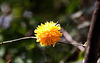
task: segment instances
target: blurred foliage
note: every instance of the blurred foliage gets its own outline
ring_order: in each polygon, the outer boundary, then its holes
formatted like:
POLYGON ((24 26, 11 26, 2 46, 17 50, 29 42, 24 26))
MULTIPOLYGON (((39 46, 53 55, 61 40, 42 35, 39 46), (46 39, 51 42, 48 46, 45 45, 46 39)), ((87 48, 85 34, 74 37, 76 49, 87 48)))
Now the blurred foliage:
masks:
MULTIPOLYGON (((77 18, 73 19, 71 19, 71 15, 72 15, 77 12, 83 9, 84 9, 88 10, 84 7, 84 2, 80 1, 81 0, 0 0, 0 5, 2 5, 2 3, 7 3, 11 6, 11 10, 12 20, 11 25, 8 29, 4 29, 0 28, 0 41, 3 41, 10 40, 26 36, 34 36, 34 30, 37 26, 46 21, 52 21, 56 22, 58 21, 63 28, 72 36, 74 40, 78 40, 77 41, 82 43, 86 42, 87 35, 88 29, 88 27, 87 27, 80 29, 79 30, 78 25, 82 24, 82 22, 89 21, 90 21, 89 15, 90 16, 91 14, 86 15, 85 16, 83 12, 83 14, 77 18), (78 24, 77 25, 74 21, 75 19, 77 23, 78 21, 78 24), (26 11, 26 15, 25 13, 26 11), (83 6, 82 4, 83 3, 83 6), (27 13, 28 12, 30 13, 27 13)), ((40 44, 35 42, 37 41, 34 39, 26 39, 28 40, 23 40, 12 43, 0 45, 0 63, 5 63, 9 61, 13 63, 81 63, 84 57, 84 52, 79 51, 77 48, 72 45, 68 44, 61 44, 57 43, 55 47, 49 46, 40 46, 40 44)), ((2 17, 2 12, 0 9, 0 14, 2 17)))

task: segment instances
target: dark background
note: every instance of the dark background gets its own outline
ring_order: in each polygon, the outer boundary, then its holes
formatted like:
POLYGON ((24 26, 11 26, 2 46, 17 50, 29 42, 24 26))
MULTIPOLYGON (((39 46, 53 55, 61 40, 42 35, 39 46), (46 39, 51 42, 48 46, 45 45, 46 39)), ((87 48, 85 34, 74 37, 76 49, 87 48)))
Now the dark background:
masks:
MULTIPOLYGON (((95 1, 93 0, 56 0, 0 0, 0 8, 4 6, 1 5, 5 5, 10 6, 10 11, 6 13, 7 10, 3 12, 4 11, 0 10, 0 16, 4 16, 4 20, 7 16, 11 15, 10 19, 11 18, 12 19, 9 25, 11 26, 7 28, 0 27, 0 42, 10 40, 23 37, 26 36, 34 36, 34 29, 36 29, 36 27, 42 23, 44 23, 47 21, 51 21, 58 22, 61 26, 63 28, 69 33, 74 40, 82 44, 86 42, 87 38, 88 31, 92 15, 95 4, 95 1)), ((54 46, 56 47, 48 46, 41 46, 38 42, 37 44, 36 39, 26 39, 28 40, 23 40, 11 43, 5 44, 0 45, 0 63, 7 63, 5 62, 14 63, 80 63, 83 61, 84 57, 84 51, 82 52, 77 49, 79 48, 72 46, 74 45, 68 44, 64 44, 58 43, 54 46)), ((62 38, 60 42, 67 42, 66 38, 63 35, 62 38)))

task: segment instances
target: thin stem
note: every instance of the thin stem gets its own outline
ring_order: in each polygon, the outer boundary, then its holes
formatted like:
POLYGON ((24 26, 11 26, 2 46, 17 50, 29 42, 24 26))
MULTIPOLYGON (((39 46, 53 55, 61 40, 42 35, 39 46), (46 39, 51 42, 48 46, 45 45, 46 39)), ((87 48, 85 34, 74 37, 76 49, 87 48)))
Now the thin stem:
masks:
POLYGON ((75 43, 69 43, 77 46, 80 46, 87 47, 83 44, 77 43, 79 44, 75 43))
MULTIPOLYGON (((38 38, 36 37, 31 36, 29 37, 24 37, 12 40, 0 42, 0 45, 9 43, 18 41, 26 39, 34 38, 38 38)), ((65 44, 70 44, 78 46, 81 46, 86 47, 82 44, 74 43, 64 42, 60 42, 58 43, 65 44)))
POLYGON ((65 44, 69 44, 77 46, 81 46, 86 47, 86 45, 78 43, 74 43, 64 42, 59 42, 57 43, 65 44))
POLYGON ((1 42, 0 45, 3 44, 14 42, 21 40, 33 38, 38 38, 36 37, 31 36, 29 37, 24 37, 12 40, 8 41, 1 42))

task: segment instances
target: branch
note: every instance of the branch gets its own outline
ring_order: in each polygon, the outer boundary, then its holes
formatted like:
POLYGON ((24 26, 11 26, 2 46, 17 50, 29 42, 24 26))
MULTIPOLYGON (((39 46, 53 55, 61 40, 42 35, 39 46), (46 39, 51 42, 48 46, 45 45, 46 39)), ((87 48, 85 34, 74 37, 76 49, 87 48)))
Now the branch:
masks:
POLYGON ((86 47, 84 44, 76 43, 64 42, 59 42, 57 43, 65 44, 69 44, 77 46, 81 46, 86 47))
POLYGON ((78 48, 79 50, 84 51, 85 49, 83 46, 81 43, 80 45, 82 45, 82 46, 76 46, 79 45, 79 44, 77 41, 73 40, 71 36, 69 35, 67 31, 65 31, 62 27, 61 31, 66 39, 67 39, 69 43, 78 48))
POLYGON ((25 39, 36 38, 36 37, 31 36, 29 37, 24 37, 12 40, 8 41, 0 42, 0 45, 9 43, 21 40, 25 39))
POLYGON ((98 55, 100 44, 100 0, 97 0, 96 3, 96 5, 93 15, 91 22, 89 33, 88 32, 87 45, 85 55, 85 59, 84 63, 97 63, 98 55))

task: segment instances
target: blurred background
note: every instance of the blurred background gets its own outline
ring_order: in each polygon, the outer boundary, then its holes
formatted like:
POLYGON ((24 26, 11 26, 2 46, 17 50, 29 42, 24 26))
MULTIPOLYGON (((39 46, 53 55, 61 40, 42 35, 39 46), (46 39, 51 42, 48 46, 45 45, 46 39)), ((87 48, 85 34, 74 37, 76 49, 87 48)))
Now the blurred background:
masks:
POLYGON ((39 25, 47 21, 51 21, 58 22, 61 26, 63 30, 60 31, 64 34, 63 35, 62 38, 59 43, 56 44, 55 47, 49 46, 41 46, 38 42, 37 44, 36 39, 31 39, 23 40, 11 43, 5 44, 0 45, 0 63, 82 63, 82 62, 84 58, 84 53, 83 49, 81 52, 81 47, 74 46, 73 44, 64 44, 69 42, 73 43, 69 40, 68 41, 67 35, 69 38, 69 36, 73 38, 73 41, 79 43, 83 44, 86 42, 87 38, 88 31, 92 15, 95 5, 95 0, 57 0, 0 0, 0 42, 10 40, 27 36, 34 36, 34 29, 39 25))

